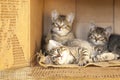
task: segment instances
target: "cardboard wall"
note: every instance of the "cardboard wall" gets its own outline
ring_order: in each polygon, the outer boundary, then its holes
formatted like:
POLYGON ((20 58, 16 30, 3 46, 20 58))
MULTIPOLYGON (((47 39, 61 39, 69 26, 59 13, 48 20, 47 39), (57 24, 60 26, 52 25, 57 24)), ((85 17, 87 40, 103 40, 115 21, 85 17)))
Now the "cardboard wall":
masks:
POLYGON ((112 26, 114 30, 114 33, 119 33, 120 35, 120 26, 119 28, 120 22, 120 16, 119 18, 120 12, 120 1, 118 0, 18 0, 18 4, 17 2, 8 2, 13 4, 12 5, 8 4, 7 0, 0 0, 0 13, 2 16, 0 15, 0 69, 4 69, 9 68, 13 66, 28 66, 31 62, 32 60, 32 63, 35 63, 35 55, 36 51, 39 51, 42 46, 41 43, 41 39, 43 35, 45 36, 48 32, 51 26, 51 11, 56 9, 60 14, 64 14, 66 15, 71 12, 75 13, 75 20, 73 26, 73 30, 77 37, 77 38, 86 39, 87 35, 88 28, 90 23, 92 22, 96 23, 96 24, 104 27, 108 26, 112 26), (5 16, 8 14, 10 16, 5 16))
POLYGON ((115 0, 114 5, 114 33, 119 34, 120 34, 120 0, 115 0))
POLYGON ((103 27, 112 26, 113 26, 113 0, 77 0, 76 11, 77 12, 76 17, 77 15, 76 20, 77 18, 76 23, 76 31, 75 31, 77 38, 84 39, 88 38, 87 37, 87 33, 89 29, 90 23, 95 23, 95 24, 103 27))
POLYGON ((40 50, 40 47, 42 47, 41 44, 42 30, 42 25, 43 11, 43 1, 45 0, 31 0, 30 5, 30 57, 31 61, 30 59, 31 62, 29 63, 35 63, 36 59, 35 61, 35 53, 40 50))
POLYGON ((30 27, 29 22, 30 24, 30 12, 29 14, 30 3, 29 5, 30 1, 28 0, 0 0, 0 69, 5 69, 13 67, 27 66, 31 63, 29 63, 30 51, 29 52, 30 46, 29 44, 30 40, 29 33, 30 27))
MULTIPOLYGON (((56 0, 58 1, 54 0, 45 0, 44 3, 44 22, 43 27, 44 25, 43 32, 44 30, 43 34, 46 35, 48 32, 51 26, 51 18, 50 20, 51 15, 51 11, 56 9, 56 10, 62 14, 67 14, 71 12, 75 13, 75 19, 73 27, 73 30, 75 34, 77 37, 78 38, 82 39, 86 39, 89 25, 91 24, 89 23, 95 23, 95 24, 103 27, 112 26, 113 28, 114 24, 113 26, 114 18, 113 19, 114 12, 113 14, 114 10, 114 6, 116 5, 112 4, 115 2, 113 1, 118 1, 116 0, 56 0)), ((118 4, 117 2, 116 3, 118 4)))

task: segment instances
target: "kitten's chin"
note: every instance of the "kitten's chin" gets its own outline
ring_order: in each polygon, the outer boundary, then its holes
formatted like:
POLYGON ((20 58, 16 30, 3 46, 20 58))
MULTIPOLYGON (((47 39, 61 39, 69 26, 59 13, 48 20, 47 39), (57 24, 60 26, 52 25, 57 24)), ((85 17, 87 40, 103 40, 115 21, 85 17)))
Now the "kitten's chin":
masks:
POLYGON ((65 36, 70 32, 66 31, 67 32, 61 31, 57 31, 56 33, 61 36, 65 36))

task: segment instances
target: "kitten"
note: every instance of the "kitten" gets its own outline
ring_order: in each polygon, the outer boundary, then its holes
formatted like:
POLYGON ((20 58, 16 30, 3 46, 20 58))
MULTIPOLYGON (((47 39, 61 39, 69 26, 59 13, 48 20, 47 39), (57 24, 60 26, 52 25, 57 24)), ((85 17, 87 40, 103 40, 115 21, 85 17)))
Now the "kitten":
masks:
POLYGON ((95 25, 96 24, 91 24, 90 29, 88 35, 88 40, 94 48, 94 53, 93 57, 97 55, 98 54, 100 54, 107 51, 107 45, 108 39, 111 33, 112 28, 110 27, 103 28, 95 25))
POLYGON ((92 24, 90 28, 88 36, 88 40, 91 44, 93 47, 94 48, 93 53, 91 57, 92 58, 94 62, 104 61, 109 60, 115 60, 120 56, 115 52, 109 52, 107 48, 107 46, 109 43, 107 42, 110 42, 109 36, 110 36, 112 32, 112 28, 110 27, 103 28, 95 25, 96 24, 92 24))
POLYGON ((74 15, 75 14, 71 13, 67 15, 61 15, 55 10, 51 12, 51 17, 52 25, 50 31, 50 33, 48 33, 46 40, 47 43, 49 40, 54 40, 63 44, 64 44, 69 40, 76 38, 75 37, 72 31, 72 26, 74 19, 74 15))
POLYGON ((62 43, 57 42, 54 40, 49 40, 48 47, 49 45, 48 50, 48 55, 51 56, 51 61, 55 64, 69 64, 73 62, 73 58, 70 54, 69 56, 69 49, 61 44, 62 43))
POLYGON ((110 52, 114 52, 120 55, 120 35, 116 34, 111 34, 108 41, 108 49, 110 52))
POLYGON ((65 46, 60 43, 53 40, 49 40, 49 45, 50 45, 49 49, 49 53, 48 56, 49 54, 52 58, 53 63, 56 64, 74 64, 72 63, 80 65, 81 66, 87 64, 89 61, 90 63, 90 57, 89 59, 90 54, 86 48, 77 47, 73 47, 65 46), (56 47, 54 46, 53 45, 53 44, 57 46, 56 47))

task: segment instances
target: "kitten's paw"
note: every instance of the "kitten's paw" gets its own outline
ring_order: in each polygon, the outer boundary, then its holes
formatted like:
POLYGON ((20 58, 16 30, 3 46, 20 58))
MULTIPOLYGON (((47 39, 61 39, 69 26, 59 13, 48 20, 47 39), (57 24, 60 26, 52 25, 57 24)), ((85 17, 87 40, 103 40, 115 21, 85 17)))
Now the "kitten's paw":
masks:
POLYGON ((98 59, 97 57, 93 57, 92 60, 92 62, 99 62, 100 58, 98 59))
POLYGON ((84 61, 79 61, 78 65, 80 66, 84 66, 90 62, 87 60, 82 60, 84 61))

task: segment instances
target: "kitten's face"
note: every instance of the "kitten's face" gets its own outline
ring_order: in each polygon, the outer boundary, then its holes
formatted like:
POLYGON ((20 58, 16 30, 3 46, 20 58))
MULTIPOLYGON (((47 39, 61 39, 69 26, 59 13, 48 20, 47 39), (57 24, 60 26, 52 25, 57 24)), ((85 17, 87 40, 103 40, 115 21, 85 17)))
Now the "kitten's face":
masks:
POLYGON ((64 18, 63 20, 61 16, 60 16, 54 21, 52 27, 53 25, 52 31, 62 36, 63 36, 69 33, 72 29, 72 28, 69 24, 64 18))
POLYGON ((74 17, 73 14, 70 14, 66 16, 67 15, 59 15, 57 11, 53 11, 52 14, 52 30, 53 32, 58 34, 59 35, 63 36, 68 34, 72 29, 72 25, 74 17))
POLYGON ((110 35, 108 31, 108 28, 104 28, 93 26, 95 27, 90 28, 89 34, 88 35, 88 39, 92 44, 97 45, 105 45, 107 43, 109 35, 110 35))
POLYGON ((52 60, 54 64, 68 64, 67 59, 70 54, 68 53, 70 53, 68 48, 63 46, 60 47, 53 50, 52 49, 52 53, 51 57, 52 55, 52 60))

